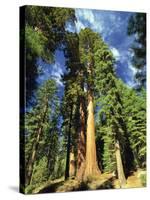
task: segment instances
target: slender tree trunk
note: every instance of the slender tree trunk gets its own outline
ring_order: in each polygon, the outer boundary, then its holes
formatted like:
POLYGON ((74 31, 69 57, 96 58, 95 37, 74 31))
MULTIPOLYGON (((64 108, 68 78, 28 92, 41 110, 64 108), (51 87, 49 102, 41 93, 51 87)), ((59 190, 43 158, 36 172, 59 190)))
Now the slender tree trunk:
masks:
POLYGON ((125 178, 123 166, 121 157, 120 146, 119 141, 116 141, 115 147, 116 149, 116 155, 117 169, 118 176, 120 183, 121 188, 124 188, 126 184, 126 178, 125 178))
MULTIPOLYGON (((31 183, 32 176, 34 163, 36 158, 36 155, 38 147, 42 132, 42 126, 39 126, 39 128, 37 134, 36 140, 33 145, 32 152, 28 165, 28 168, 26 178, 26 185, 30 185, 31 183)), ((48 102, 46 106, 45 105, 44 113, 42 121, 43 122, 45 121, 46 113, 48 105, 48 102)))
POLYGON ((70 162, 69 173, 69 177, 74 177, 75 175, 75 160, 74 147, 72 146, 70 153, 70 162))
POLYGON ((72 118, 73 106, 71 106, 70 117, 69 127, 68 134, 67 149, 66 163, 65 178, 66 179, 70 178, 69 177, 69 173, 70 159, 70 155, 71 141, 71 128, 72 118))
POLYGON ((32 153, 31 157, 29 161, 27 175, 26 179, 26 183, 28 186, 31 182, 31 180, 33 169, 33 167, 35 159, 38 146, 39 140, 40 142, 40 137, 42 130, 41 126, 38 131, 37 137, 35 143, 33 145, 32 153))
POLYGON ((97 160, 96 151, 95 134, 94 114, 93 105, 93 98, 91 90, 89 90, 88 93, 88 105, 87 109, 88 113, 87 122, 87 129, 86 146, 86 157, 85 168, 84 179, 86 180, 88 176, 91 176, 100 175, 101 172, 100 171, 98 167, 97 160))
POLYGON ((85 113, 83 103, 83 99, 81 99, 80 106, 80 129, 78 141, 78 150, 77 155, 78 153, 77 158, 77 178, 80 180, 82 180, 84 174, 85 164, 86 147, 86 143, 85 128, 85 113))
POLYGON ((48 178, 49 178, 53 171, 54 171, 56 159, 58 158, 55 157, 54 159, 54 156, 51 150, 51 148, 53 147, 49 146, 47 157, 48 161, 47 162, 47 167, 48 171, 47 174, 48 178))

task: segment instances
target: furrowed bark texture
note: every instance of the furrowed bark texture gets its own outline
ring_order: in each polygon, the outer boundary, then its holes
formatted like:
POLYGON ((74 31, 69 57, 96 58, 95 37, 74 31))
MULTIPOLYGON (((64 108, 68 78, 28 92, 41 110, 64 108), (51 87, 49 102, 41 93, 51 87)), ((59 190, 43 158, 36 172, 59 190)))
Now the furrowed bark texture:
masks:
POLYGON ((81 98, 80 107, 80 129, 78 141, 78 149, 77 164, 77 177, 80 181, 83 177, 83 176, 85 168, 85 163, 86 147, 86 143, 85 128, 85 115, 83 103, 83 101, 81 98))
POLYGON ((95 134, 95 128, 94 117, 93 102, 93 98, 90 92, 89 91, 88 98, 88 104, 87 111, 88 109, 87 125, 87 131, 86 148, 86 157, 85 168, 84 179, 85 179, 90 176, 93 176, 100 175, 100 171, 98 167, 97 160, 96 151, 95 134))

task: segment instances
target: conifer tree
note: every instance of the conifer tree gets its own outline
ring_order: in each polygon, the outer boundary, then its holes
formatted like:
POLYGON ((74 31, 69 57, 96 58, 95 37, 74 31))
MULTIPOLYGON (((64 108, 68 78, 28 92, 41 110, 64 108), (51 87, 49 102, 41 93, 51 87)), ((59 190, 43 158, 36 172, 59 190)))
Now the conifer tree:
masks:
POLYGON ((135 91, 134 89, 130 88, 124 84, 120 81, 118 83, 119 90, 122 97, 123 107, 123 116, 125 120, 128 135, 131 148, 134 156, 134 160, 132 160, 136 169, 138 168, 142 168, 146 167, 146 93, 145 89, 143 89, 139 92, 135 91))
POLYGON ((39 149, 44 146, 45 149, 47 147, 46 143, 45 138, 49 132, 50 126, 50 115, 54 112, 56 111, 52 110, 55 108, 54 103, 56 100, 56 86, 55 81, 51 80, 48 80, 41 86, 37 92, 37 102, 36 106, 31 109, 32 110, 27 113, 26 114, 25 118, 26 124, 25 128, 26 134, 26 153, 25 151, 26 159, 26 170, 27 168, 26 177, 26 185, 29 185, 31 182, 31 178, 32 178, 34 163, 35 165, 35 160, 38 159, 39 153, 39 149))
MULTIPOLYGON (((52 63, 54 60, 54 54, 56 49, 58 48, 62 49, 62 47, 65 41, 66 25, 68 22, 73 24, 75 20, 75 13, 74 9, 64 8, 60 8, 41 6, 26 6, 22 9, 24 9, 24 18, 19 20, 22 20, 20 24, 21 27, 20 34, 21 45, 26 47, 26 51, 24 52, 21 47, 21 56, 25 56, 26 60, 26 89, 27 103, 30 103, 33 92, 37 86, 36 79, 39 74, 37 63, 37 59, 40 58, 47 63, 52 63)), ((25 64, 21 62, 22 66, 25 64)))
POLYGON ((122 115, 122 104, 118 88, 117 89, 116 78, 114 68, 114 59, 112 54, 108 47, 100 37, 96 42, 94 47, 95 73, 95 84, 97 100, 100 103, 97 105, 99 108, 99 112, 100 118, 103 122, 103 127, 100 127, 100 131, 101 131, 103 135, 104 147, 104 152, 103 159, 105 170, 112 171, 116 170, 119 178, 121 187, 125 187, 126 181, 124 171, 123 160, 124 162, 123 154, 126 142, 124 132, 125 127, 124 122, 122 115))
POLYGON ((71 176, 74 176, 75 174, 75 151, 76 145, 75 147, 76 141, 76 136, 75 132, 76 128, 74 117, 75 119, 76 103, 76 90, 77 89, 73 88, 73 84, 67 82, 67 84, 65 88, 65 95, 63 101, 62 107, 63 123, 63 127, 65 131, 66 145, 67 152, 66 153, 66 166, 65 175, 65 179, 67 179, 71 176))
POLYGON ((90 29, 86 28, 79 33, 79 40, 80 56, 81 62, 84 66, 86 70, 86 79, 85 86, 87 89, 87 119, 86 138, 86 157, 85 164, 84 179, 86 179, 90 176, 94 176, 100 174, 100 171, 98 167, 97 160, 96 152, 95 135, 95 129, 94 110, 94 61, 94 53, 93 48, 94 50, 94 44, 97 42, 98 38, 98 34, 94 33, 90 29))
MULTIPOLYGON (((64 75, 63 79, 65 82, 65 96, 67 103, 68 101, 67 105, 69 105, 73 106, 72 128, 72 145, 70 151, 70 163, 70 172, 72 171, 76 172, 76 174, 79 179, 82 178, 83 171, 85 158, 85 120, 84 101, 83 80, 84 76, 83 75, 83 71, 82 67, 80 63, 79 50, 79 39, 77 34, 75 33, 69 33, 67 34, 66 35, 66 45, 65 52, 66 62, 66 66, 68 71, 69 72, 64 75), (73 169, 72 165, 75 161, 76 163, 76 169, 73 169), (74 160, 75 158, 76 156, 76 160, 74 160), (75 154, 77 155, 72 155, 75 154)), ((68 175, 69 177, 69 172, 68 175)))

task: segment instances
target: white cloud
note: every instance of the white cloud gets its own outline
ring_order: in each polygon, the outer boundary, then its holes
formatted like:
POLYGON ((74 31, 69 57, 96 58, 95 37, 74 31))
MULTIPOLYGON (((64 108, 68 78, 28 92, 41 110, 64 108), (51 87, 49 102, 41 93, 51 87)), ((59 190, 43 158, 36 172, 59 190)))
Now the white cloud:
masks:
POLYGON ((56 77, 54 78, 56 82, 59 86, 63 86, 63 82, 59 79, 61 78, 56 77))
POLYGON ((75 33, 74 32, 76 31, 73 24, 69 22, 67 22, 66 25, 65 30, 71 32, 75 33))
POLYGON ((93 25, 92 24, 92 29, 99 33, 103 33, 102 32, 104 28, 103 23, 103 21, 95 21, 93 25))
POLYGON ((81 21, 77 20, 79 21, 75 22, 76 28, 77 33, 79 33, 81 29, 84 29, 86 27, 84 25, 81 21))
POLYGON ((77 20, 76 25, 77 32, 78 32, 82 29, 83 29, 88 26, 90 28, 97 32, 100 32, 98 33, 102 32, 103 28, 102 24, 102 20, 96 19, 96 14, 95 16, 94 10, 84 9, 76 9, 75 13, 76 15, 77 20), (86 22, 88 22, 88 25, 86 25, 86 22))
POLYGON ((127 85, 131 88, 135 87, 136 85, 135 81, 129 80, 128 82, 127 80, 127 85))
POLYGON ((128 61, 128 67, 132 72, 132 73, 134 77, 137 72, 137 69, 131 64, 132 63, 128 61))
POLYGON ((63 71, 60 63, 56 62, 53 66, 54 71, 52 71, 52 74, 51 74, 56 81, 58 85, 62 86, 63 84, 61 80, 61 76, 63 73, 63 71))
POLYGON ((77 18, 83 18, 85 20, 89 21, 90 23, 94 23, 95 21, 94 15, 92 11, 93 10, 85 9, 76 9, 76 14, 77 18))
POLYGON ((120 58, 120 54, 119 51, 114 47, 112 47, 110 48, 117 62, 120 58))

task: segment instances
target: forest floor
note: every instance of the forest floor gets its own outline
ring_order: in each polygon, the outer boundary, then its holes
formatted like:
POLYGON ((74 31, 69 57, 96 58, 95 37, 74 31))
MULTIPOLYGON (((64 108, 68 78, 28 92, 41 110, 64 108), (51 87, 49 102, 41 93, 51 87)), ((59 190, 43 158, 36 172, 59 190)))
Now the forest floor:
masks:
MULTIPOLYGON (((120 187, 119 180, 114 178, 111 174, 103 173, 105 174, 102 174, 98 177, 92 178, 85 182, 78 181, 77 179, 71 179, 64 181, 64 179, 63 178, 54 180, 55 181, 49 181, 40 187, 37 188, 32 191, 33 194, 42 193, 61 192, 80 191, 90 190, 107 189, 119 189, 120 187)), ((137 188, 144 187, 139 177, 137 172, 132 173, 127 179, 127 183, 125 187, 123 188, 137 188)))

